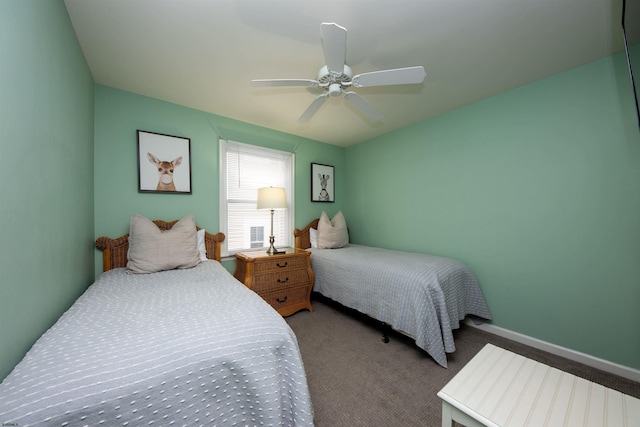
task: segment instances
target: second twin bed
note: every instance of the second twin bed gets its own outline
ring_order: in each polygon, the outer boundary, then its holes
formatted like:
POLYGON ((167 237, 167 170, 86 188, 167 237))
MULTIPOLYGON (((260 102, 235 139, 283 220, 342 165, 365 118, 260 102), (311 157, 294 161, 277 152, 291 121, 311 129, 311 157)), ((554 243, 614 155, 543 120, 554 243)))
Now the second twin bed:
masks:
POLYGON ((447 354, 455 351, 453 331, 460 327, 460 322, 468 316, 478 322, 491 319, 491 315, 475 276, 464 263, 454 259, 352 244, 340 248, 324 249, 312 247, 311 233, 318 229, 318 218, 302 229, 295 229, 296 246, 312 251, 311 262, 315 278, 314 291, 345 306, 356 310, 389 325, 394 329, 414 339, 417 346, 425 350, 440 366, 447 367, 447 354))

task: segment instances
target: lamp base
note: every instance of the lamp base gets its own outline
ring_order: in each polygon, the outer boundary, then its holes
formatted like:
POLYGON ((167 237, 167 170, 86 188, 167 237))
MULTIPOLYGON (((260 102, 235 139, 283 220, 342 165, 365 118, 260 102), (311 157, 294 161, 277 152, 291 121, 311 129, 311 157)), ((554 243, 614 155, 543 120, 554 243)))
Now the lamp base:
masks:
POLYGON ((285 254, 287 252, 285 251, 278 251, 275 247, 271 247, 265 252, 270 256, 281 254, 285 254))
POLYGON ((286 253, 285 251, 278 251, 274 246, 275 237, 272 235, 271 234, 269 241, 270 239, 270 246, 266 252, 269 256, 286 253))
POLYGON ((269 238, 270 246, 266 252, 269 256, 273 255, 286 253, 282 251, 278 251, 274 246, 274 244, 275 238, 273 234, 273 219, 274 211, 275 210, 271 209, 271 234, 269 238))

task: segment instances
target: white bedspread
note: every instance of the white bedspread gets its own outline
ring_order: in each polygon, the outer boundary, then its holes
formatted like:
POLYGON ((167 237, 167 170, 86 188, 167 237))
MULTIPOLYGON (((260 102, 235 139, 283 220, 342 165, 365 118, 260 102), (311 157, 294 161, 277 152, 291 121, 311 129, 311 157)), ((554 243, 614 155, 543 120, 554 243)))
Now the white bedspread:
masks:
POLYGON ((166 426, 170 425, 251 426, 313 426, 313 416, 306 378, 296 338, 282 317, 259 297, 236 280, 217 261, 208 261, 195 268, 140 275, 127 274, 125 268, 105 272, 35 344, 22 361, 0 385, 0 425, 111 426, 166 426))
POLYGON ((413 337, 417 345, 433 357, 443 367, 447 366, 446 354, 456 351, 452 330, 459 328, 461 320, 470 315, 485 319, 491 319, 491 314, 487 306, 475 276, 462 262, 447 258, 351 244, 341 249, 312 249, 311 263, 315 278, 314 291, 390 325, 395 329, 413 337))

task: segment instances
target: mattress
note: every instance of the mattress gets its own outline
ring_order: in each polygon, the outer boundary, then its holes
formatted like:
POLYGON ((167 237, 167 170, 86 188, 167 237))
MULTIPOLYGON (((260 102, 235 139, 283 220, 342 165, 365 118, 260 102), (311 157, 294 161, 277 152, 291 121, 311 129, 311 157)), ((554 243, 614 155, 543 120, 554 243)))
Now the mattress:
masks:
POLYGON ((61 318, 33 346, 24 358, 0 385, 0 425, 36 426, 117 425, 236 425, 313 426, 313 414, 305 373, 295 336, 281 316, 259 297, 231 276, 218 261, 205 261, 195 268, 147 274, 128 274, 126 268, 115 269, 102 274, 61 318))
POLYGON ((463 262, 449 258, 350 244, 341 249, 324 249, 312 248, 311 263, 315 278, 314 291, 340 303, 383 322, 413 338, 418 346, 426 351, 440 366, 447 367, 446 354, 456 351, 452 330, 460 328, 460 321, 469 316, 480 322, 491 318, 491 314, 482 293, 476 277, 463 262))

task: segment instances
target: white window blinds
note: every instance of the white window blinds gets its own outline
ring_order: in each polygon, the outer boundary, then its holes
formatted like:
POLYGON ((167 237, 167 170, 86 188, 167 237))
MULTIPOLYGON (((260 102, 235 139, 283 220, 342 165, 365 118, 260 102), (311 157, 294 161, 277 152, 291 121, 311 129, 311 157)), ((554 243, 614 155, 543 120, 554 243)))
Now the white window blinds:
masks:
POLYGON ((257 189, 263 187, 285 187, 288 209, 274 211, 273 231, 276 248, 292 246, 293 202, 293 172, 294 154, 226 140, 220 140, 221 156, 220 199, 220 230, 227 235, 221 252, 223 256, 231 255, 238 251, 269 247, 269 236, 271 229, 271 218, 269 210, 257 210, 257 189), (262 242, 260 245, 260 227, 263 231, 262 242))

